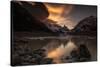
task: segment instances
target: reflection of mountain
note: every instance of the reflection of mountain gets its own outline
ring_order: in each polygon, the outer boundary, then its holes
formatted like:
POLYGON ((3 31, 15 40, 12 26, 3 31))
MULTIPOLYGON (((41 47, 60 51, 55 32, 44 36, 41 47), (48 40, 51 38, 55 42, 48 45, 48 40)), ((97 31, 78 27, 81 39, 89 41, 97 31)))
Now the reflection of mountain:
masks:
POLYGON ((78 33, 82 34, 80 33, 84 34, 88 34, 93 33, 91 34, 96 34, 97 30, 97 18, 93 16, 89 16, 91 17, 88 17, 79 22, 79 24, 77 24, 77 26, 71 31, 73 32, 78 33))

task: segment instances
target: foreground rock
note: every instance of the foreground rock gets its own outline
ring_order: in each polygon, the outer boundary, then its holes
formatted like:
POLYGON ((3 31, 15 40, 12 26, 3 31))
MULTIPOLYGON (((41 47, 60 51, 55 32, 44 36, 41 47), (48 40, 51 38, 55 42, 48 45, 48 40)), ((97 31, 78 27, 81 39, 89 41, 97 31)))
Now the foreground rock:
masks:
POLYGON ((16 48, 13 49, 12 56, 12 60, 11 65, 14 66, 28 65, 33 65, 46 64, 52 64, 53 63, 53 59, 49 58, 46 58, 45 50, 43 49, 38 49, 33 51, 31 48, 26 47, 14 46, 16 48))

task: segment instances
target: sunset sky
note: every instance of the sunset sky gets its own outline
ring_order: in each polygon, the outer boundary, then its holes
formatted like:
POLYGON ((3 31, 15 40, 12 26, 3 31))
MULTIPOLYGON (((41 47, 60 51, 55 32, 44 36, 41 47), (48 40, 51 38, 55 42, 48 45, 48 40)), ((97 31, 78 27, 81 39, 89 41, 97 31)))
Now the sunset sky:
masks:
POLYGON ((52 4, 48 3, 50 4, 46 3, 45 4, 45 5, 47 8, 49 12, 49 17, 47 18, 55 21, 58 22, 56 23, 62 26, 66 25, 69 29, 71 29, 81 20, 92 15, 92 16, 96 16, 97 14, 97 7, 95 6, 82 5, 78 5, 64 4, 53 4, 55 3, 52 4))
POLYGON ((55 23, 61 26, 65 26, 64 25, 68 27, 69 29, 73 29, 77 24, 77 23, 87 17, 92 16, 97 16, 97 6, 89 5, 79 5, 69 4, 65 4, 51 3, 41 3, 37 2, 36 4, 33 2, 28 2, 28 3, 33 5, 32 9, 31 10, 28 6, 24 6, 28 8, 29 8, 31 13, 37 18, 42 21, 45 21, 46 19, 46 22, 49 22, 49 20, 55 21, 51 23, 55 23))

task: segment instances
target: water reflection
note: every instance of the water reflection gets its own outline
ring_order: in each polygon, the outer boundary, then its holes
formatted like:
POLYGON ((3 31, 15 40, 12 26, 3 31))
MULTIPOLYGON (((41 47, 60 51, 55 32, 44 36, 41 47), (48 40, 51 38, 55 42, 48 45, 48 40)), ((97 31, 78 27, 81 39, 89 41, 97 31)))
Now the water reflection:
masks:
MULTIPOLYGON (((14 43, 17 44, 12 47, 15 47, 11 50, 13 50, 12 55, 13 59, 12 57, 12 60, 18 59, 22 60, 17 62, 20 62, 17 64, 22 63, 21 65, 30 64, 45 64, 50 63, 48 64, 55 63, 64 63, 75 62, 90 61, 96 61, 97 59, 97 42, 96 37, 79 36, 71 36, 69 37, 60 37, 62 38, 58 37, 60 38, 54 37, 56 38, 49 38, 47 37, 46 39, 46 37, 42 39, 39 38, 35 39, 34 38, 32 39, 28 38, 30 39, 26 38, 25 40, 25 38, 21 40, 17 39, 15 40, 18 40, 14 43), (26 58, 28 58, 31 57, 31 59, 27 59, 27 62, 23 61, 26 60, 26 58), (31 63, 28 61, 31 60, 31 63), (26 57, 23 59, 21 58, 26 57)), ((13 61, 15 64, 17 63, 13 61)))
POLYGON ((47 57, 55 59, 54 60, 54 62, 58 63, 62 63, 61 59, 63 58, 61 57, 68 56, 73 49, 77 48, 77 46, 70 40, 69 39, 68 43, 64 44, 62 43, 57 47, 55 49, 55 46, 54 48, 52 44, 51 46, 51 44, 56 42, 57 41, 52 41, 52 43, 49 43, 49 45, 46 46, 50 46, 48 47, 46 49, 47 51, 47 57), (48 48, 51 47, 52 47, 52 49, 51 51, 51 48, 48 48))
POLYGON ((49 41, 47 45, 42 48, 45 49, 46 49, 48 59, 49 58, 53 58, 54 62, 57 63, 71 62, 86 61, 91 61, 96 60, 96 54, 97 56, 96 51, 97 50, 96 47, 97 49, 96 43, 97 45, 96 41, 96 37, 92 37, 82 36, 83 37, 79 36, 81 37, 71 37, 67 39, 51 39, 50 43, 49 41), (76 53, 76 57, 72 57, 75 55, 76 53))

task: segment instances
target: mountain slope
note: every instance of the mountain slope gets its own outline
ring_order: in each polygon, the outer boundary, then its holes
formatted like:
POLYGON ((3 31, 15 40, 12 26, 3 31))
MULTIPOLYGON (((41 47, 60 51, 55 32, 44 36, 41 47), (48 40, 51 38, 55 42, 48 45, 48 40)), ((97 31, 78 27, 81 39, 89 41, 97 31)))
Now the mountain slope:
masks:
POLYGON ((75 25, 77 26, 71 31, 73 32, 81 34, 92 34, 90 33, 96 34, 97 30, 97 18, 94 16, 91 16, 87 17, 81 21, 80 20, 79 24, 75 25))
POLYGON ((11 6, 12 6, 11 12, 12 14, 11 18, 12 16, 12 25, 13 31, 19 31, 17 32, 22 31, 31 31, 36 32, 36 31, 40 32, 38 31, 42 32, 46 33, 45 32, 53 34, 57 34, 65 32, 64 31, 63 27, 60 26, 56 24, 51 23, 54 22, 56 22, 48 19, 47 18, 49 14, 47 9, 44 4, 40 3, 31 3, 31 4, 27 2, 23 2, 19 1, 21 2, 12 2, 11 6))

